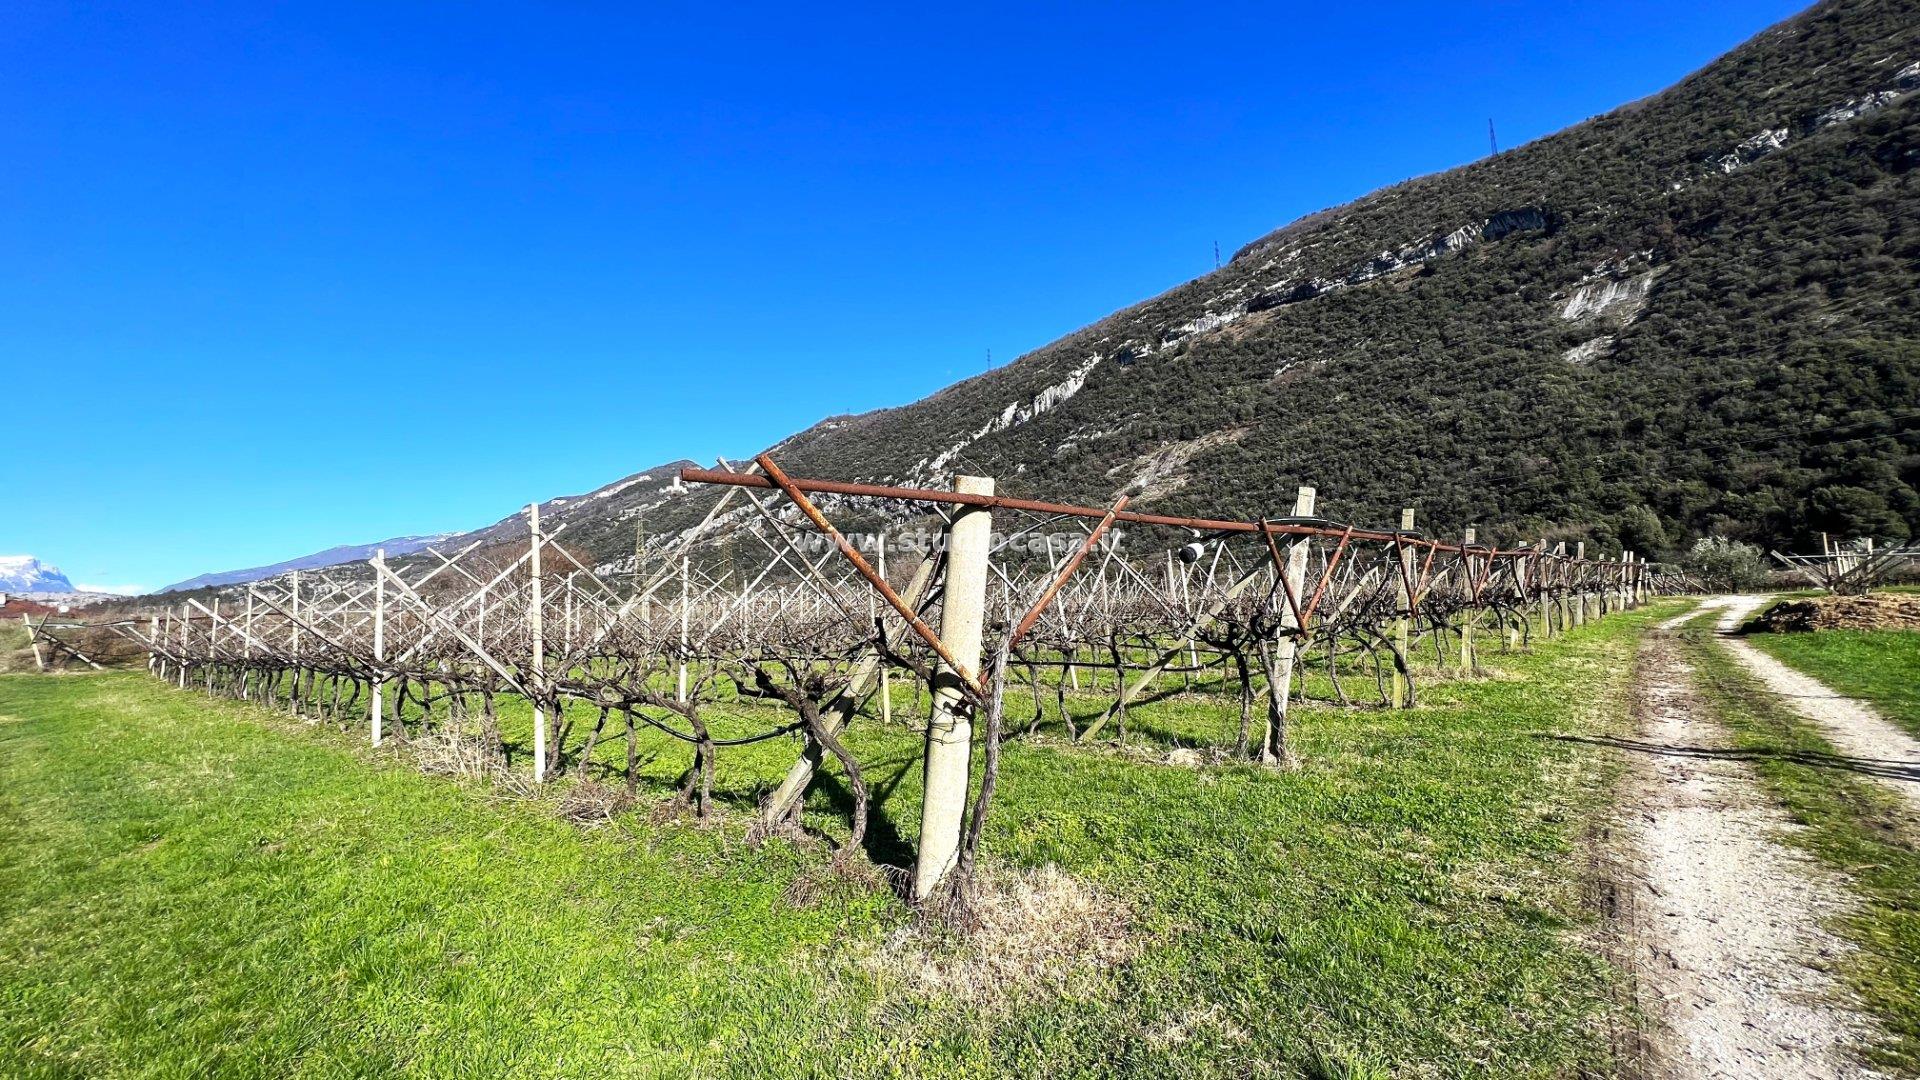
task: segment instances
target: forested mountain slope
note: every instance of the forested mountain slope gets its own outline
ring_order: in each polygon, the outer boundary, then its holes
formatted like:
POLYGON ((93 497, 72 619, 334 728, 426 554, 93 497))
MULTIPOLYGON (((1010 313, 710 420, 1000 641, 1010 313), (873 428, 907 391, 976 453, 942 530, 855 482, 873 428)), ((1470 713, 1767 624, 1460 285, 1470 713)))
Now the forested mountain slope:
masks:
MULTIPOLYGON (((1139 508, 1245 516, 1285 512, 1295 484, 1317 485, 1324 514, 1361 523, 1390 523, 1402 505, 1419 507, 1423 526, 1449 534, 1471 523, 1500 540, 1549 535, 1657 554, 1708 531, 1785 545, 1823 532, 1903 537, 1920 530, 1920 3, 1913 0, 1834 0, 1768 30, 1668 91, 1494 158, 1392 187, 1298 221, 1246 246, 1224 267, 913 405, 824 421, 778 444, 777 457, 793 475, 944 485, 959 471, 996 476, 1003 493, 1099 503, 1130 490, 1139 508)), ((715 497, 707 490, 676 491, 664 466, 544 508, 575 546, 612 571, 630 558, 638 518, 655 546, 698 519, 715 497)), ((525 528, 510 518, 482 533, 499 539, 525 528)))
POLYGON ((1920 524, 1920 172, 1920 5, 1869 1, 1825 4, 1760 36, 1668 92, 1490 160, 1397 186, 1293 224, 1247 246, 1224 268, 913 406, 823 423, 782 447, 793 472, 939 483, 958 468, 998 476, 1004 489, 1099 501, 1128 488, 1157 508, 1243 514, 1278 513, 1295 483, 1317 484, 1332 515, 1377 523, 1409 504, 1438 528, 1481 522, 1583 531, 1645 550, 1709 529, 1782 542, 1821 531, 1906 535, 1920 524))

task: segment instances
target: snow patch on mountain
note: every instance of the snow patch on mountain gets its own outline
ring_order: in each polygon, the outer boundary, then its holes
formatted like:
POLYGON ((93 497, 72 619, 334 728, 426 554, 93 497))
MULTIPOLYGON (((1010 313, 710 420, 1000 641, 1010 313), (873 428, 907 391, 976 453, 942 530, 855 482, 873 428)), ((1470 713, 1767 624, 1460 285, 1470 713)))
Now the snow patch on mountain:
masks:
POLYGON ((0 555, 0 592, 17 593, 71 593, 77 590, 58 567, 45 563, 30 555, 0 555))

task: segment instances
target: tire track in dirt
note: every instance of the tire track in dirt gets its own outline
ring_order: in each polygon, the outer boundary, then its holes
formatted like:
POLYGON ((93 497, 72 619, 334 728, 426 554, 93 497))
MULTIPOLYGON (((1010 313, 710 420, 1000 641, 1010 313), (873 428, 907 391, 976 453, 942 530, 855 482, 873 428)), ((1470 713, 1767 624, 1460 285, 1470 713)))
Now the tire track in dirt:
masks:
POLYGON ((1621 808, 1625 873, 1618 913, 1639 1004, 1650 1021, 1644 1068, 1652 1076, 1686 1078, 1828 1078, 1877 1076, 1856 1061, 1852 1049, 1866 1044, 1872 1029, 1867 1017, 1841 1004, 1840 986, 1828 970, 1851 946, 1822 927, 1848 903, 1844 879, 1776 839, 1794 828, 1784 813, 1765 798, 1749 768, 1729 751, 1727 736, 1695 700, 1692 672, 1669 633, 1656 632, 1642 646, 1635 695, 1639 739, 1627 742, 1631 767, 1621 808))

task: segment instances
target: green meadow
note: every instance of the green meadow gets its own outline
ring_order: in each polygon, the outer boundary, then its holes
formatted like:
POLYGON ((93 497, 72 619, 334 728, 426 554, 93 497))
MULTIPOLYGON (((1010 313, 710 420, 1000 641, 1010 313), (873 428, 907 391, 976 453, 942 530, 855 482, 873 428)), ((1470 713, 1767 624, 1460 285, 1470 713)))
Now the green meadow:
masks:
MULTIPOLYGON (((721 752, 713 819, 697 822, 670 800, 688 752, 661 735, 643 735, 638 802, 584 826, 558 813, 576 779, 529 796, 497 783, 422 773, 404 749, 368 749, 358 720, 343 731, 132 674, 0 675, 0 1074, 12 1076, 1219 1076, 1548 1076, 1612 1071, 1616 1033, 1633 1025, 1615 976, 1589 946, 1588 839, 1606 806, 1618 758, 1587 739, 1629 730, 1627 692, 1643 628, 1680 607, 1670 601, 1599 622, 1516 654, 1485 651, 1481 678, 1426 681, 1418 710, 1306 706, 1296 713, 1301 770, 1164 764, 1168 750, 1232 733, 1239 713, 1232 695, 1167 688, 1130 712, 1128 745, 1076 746, 1053 734, 1008 742, 984 848, 989 876, 1022 915, 1001 939, 920 928, 879 869, 833 870, 829 843, 799 837, 747 842, 753 802, 794 756, 791 738, 721 752)), ((920 743, 903 693, 893 727, 860 718, 848 738, 877 797, 868 859, 902 861, 918 828, 920 743)), ((813 832, 843 834, 847 788, 829 768, 806 807, 813 832)))

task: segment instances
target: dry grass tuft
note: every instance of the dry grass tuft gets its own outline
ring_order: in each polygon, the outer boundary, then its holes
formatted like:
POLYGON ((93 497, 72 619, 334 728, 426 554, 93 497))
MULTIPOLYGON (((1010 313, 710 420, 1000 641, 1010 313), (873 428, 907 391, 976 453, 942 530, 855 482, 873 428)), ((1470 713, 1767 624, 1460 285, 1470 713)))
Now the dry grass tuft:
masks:
POLYGON ((414 765, 423 773, 430 775, 475 776, 490 776, 504 771, 496 754, 489 753, 486 743, 478 735, 461 735, 449 729, 439 729, 414 739, 408 746, 414 765))
POLYGON ((592 826, 607 824, 617 815, 632 807, 635 798, 623 788, 607 785, 591 779, 581 779, 563 792, 556 807, 556 812, 563 818, 581 825, 592 826))
POLYGON ((1234 754, 1229 747, 1187 747, 1176 744, 1170 747, 1146 743, 1121 744, 1108 742, 1083 743, 1049 734, 1043 733, 1022 738, 1022 744, 1032 746, 1044 746, 1065 752, 1118 758, 1140 764, 1200 770, 1212 767, 1247 763, 1247 759, 1234 754))
POLYGON ((889 868, 877 866, 863 857, 847 856, 809 865, 794 877, 783 891, 783 902, 798 909, 812 908, 828 898, 891 891, 896 887, 889 868))
POLYGON ((1244 1045, 1251 1041, 1251 1035, 1217 1001, 1164 1018, 1144 1031, 1145 1040, 1154 1047, 1164 1049, 1182 1047, 1197 1042, 1230 1045, 1244 1045))
POLYGON ((870 972, 916 996, 953 999, 976 1011, 1000 1011, 1037 993, 1061 991, 1078 980, 1093 977, 1128 960, 1135 951, 1132 910, 1119 899, 1050 865, 1027 871, 980 871, 969 895, 943 918, 927 919, 896 932, 862 961, 870 972))

